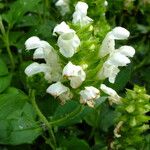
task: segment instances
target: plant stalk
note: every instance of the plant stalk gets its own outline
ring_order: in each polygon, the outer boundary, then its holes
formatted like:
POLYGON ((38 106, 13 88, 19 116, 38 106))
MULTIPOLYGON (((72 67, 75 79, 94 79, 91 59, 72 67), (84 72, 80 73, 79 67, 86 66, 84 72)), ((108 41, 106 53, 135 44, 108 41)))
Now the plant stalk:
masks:
POLYGON ((49 131, 50 139, 51 137, 53 142, 50 141, 52 140, 49 141, 52 149, 55 150, 56 150, 56 140, 51 126, 45 116, 43 115, 38 106, 35 99, 35 91, 31 89, 30 89, 29 93, 31 101, 31 102, 37 114, 41 120, 46 126, 48 129, 48 133, 49 131))

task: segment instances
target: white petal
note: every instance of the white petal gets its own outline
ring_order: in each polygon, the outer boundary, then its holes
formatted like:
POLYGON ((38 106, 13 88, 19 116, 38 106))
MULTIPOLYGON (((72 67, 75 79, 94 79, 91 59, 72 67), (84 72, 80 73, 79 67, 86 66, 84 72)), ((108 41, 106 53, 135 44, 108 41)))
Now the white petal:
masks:
POLYGON ((100 89, 105 93, 111 96, 113 96, 117 95, 116 91, 111 88, 106 86, 105 84, 101 84, 100 89))
POLYGON ((76 11, 80 11, 82 13, 86 15, 87 13, 88 5, 84 2, 80 2, 80 1, 76 4, 75 9, 76 11))
POLYGON ((133 57, 135 53, 135 49, 133 47, 129 46, 124 45, 126 46, 121 46, 118 50, 120 53, 128 57, 133 57))
POLYGON ((43 70, 41 68, 40 64, 39 64, 35 62, 26 67, 25 72, 25 73, 27 76, 31 76, 38 73, 43 72, 43 70))
POLYGON ((76 53, 77 49, 78 48, 80 44, 80 40, 76 34, 74 33, 63 33, 65 34, 60 35, 58 39, 57 43, 60 49, 60 53, 67 58, 71 57, 76 53))
POLYGON ((117 66, 113 65, 109 63, 108 62, 107 60, 103 65, 103 66, 101 70, 98 74, 98 76, 100 80, 105 80, 103 79, 108 78, 110 83, 114 83, 117 75, 119 72, 120 71, 117 66))
POLYGON ((100 89, 105 93, 109 95, 108 99, 109 97, 109 103, 112 104, 114 103, 117 104, 121 103, 121 98, 117 93, 116 91, 111 88, 106 86, 107 85, 101 84, 100 89))
POLYGON ((64 33, 68 33, 72 32, 70 33, 75 32, 74 30, 70 29, 70 28, 63 20, 63 22, 55 26, 54 30, 53 31, 53 35, 57 35, 58 34, 60 35, 64 33), (56 34, 56 33, 57 33, 57 34, 56 34))
POLYGON ((47 88, 46 92, 54 96, 55 97, 56 97, 62 94, 63 93, 67 92, 68 90, 69 89, 60 82, 56 82, 58 83, 55 83, 51 85, 47 88))
POLYGON ((44 59, 45 57, 44 53, 43 48, 38 48, 34 51, 33 55, 33 59, 44 59))
POLYGON ((35 49, 40 47, 40 39, 38 37, 34 36, 33 36, 29 38, 28 38, 25 43, 25 46, 27 50, 35 49))
POLYGON ((111 32, 114 37, 114 39, 119 40, 123 40, 128 38, 130 34, 130 32, 124 28, 122 27, 115 27, 111 32))
POLYGON ((100 57, 104 57, 109 54, 113 51, 115 50, 115 41, 110 33, 110 31, 106 36, 103 41, 100 49, 99 54, 100 57))
POLYGON ((119 52, 114 52, 116 53, 113 53, 107 61, 107 63, 117 66, 125 66, 130 63, 130 59, 124 55, 119 52))

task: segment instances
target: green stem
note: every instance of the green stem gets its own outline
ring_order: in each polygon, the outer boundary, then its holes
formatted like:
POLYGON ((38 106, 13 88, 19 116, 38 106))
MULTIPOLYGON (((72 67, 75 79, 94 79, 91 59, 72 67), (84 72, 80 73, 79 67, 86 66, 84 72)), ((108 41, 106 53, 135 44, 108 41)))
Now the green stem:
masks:
POLYGON ((11 54, 9 39, 9 33, 10 27, 8 27, 8 31, 6 32, 4 27, 3 24, 1 16, 0 17, 0 29, 2 34, 2 38, 5 44, 7 52, 9 56, 12 67, 11 67, 13 71, 15 67, 15 65, 12 53, 11 54))
POLYGON ((78 115, 79 114, 80 114, 83 109, 83 105, 79 105, 76 109, 75 107, 75 110, 68 114, 64 117, 54 121, 49 122, 49 124, 55 126, 56 125, 60 125, 68 120, 72 119, 78 115))
POLYGON ((10 49, 9 42, 8 34, 7 36, 6 34, 5 41, 6 49, 9 56, 12 67, 11 66, 12 70, 14 70, 15 66, 14 59, 10 49))
POLYGON ((35 91, 31 89, 30 89, 29 93, 31 100, 33 106, 37 114, 41 120, 46 126, 48 128, 49 134, 53 141, 53 145, 51 141, 49 141, 52 148, 54 150, 56 149, 56 140, 51 126, 45 116, 43 115, 38 106, 35 99, 35 91))

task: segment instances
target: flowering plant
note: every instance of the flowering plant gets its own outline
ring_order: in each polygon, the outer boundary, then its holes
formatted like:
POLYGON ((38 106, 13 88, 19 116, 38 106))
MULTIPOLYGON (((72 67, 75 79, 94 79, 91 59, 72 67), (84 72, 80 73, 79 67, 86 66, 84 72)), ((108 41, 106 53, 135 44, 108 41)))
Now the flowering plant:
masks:
MULTIPOLYGON (((42 0, 17 0, 8 14, 3 14, 0 20, 1 37, 6 47, 10 62, 6 65, 5 63, 8 58, 0 59, 0 132, 0 144, 17 145, 38 142, 42 143, 39 149, 70 149, 105 149, 137 149, 143 139, 149 136, 143 136, 149 128, 147 124, 149 120, 147 114, 150 109, 149 104, 149 97, 144 88, 137 86, 132 90, 127 89, 126 92, 122 92, 128 81, 118 90, 122 83, 118 79, 127 78, 125 73, 121 78, 121 73, 130 67, 136 50, 131 46, 123 43, 132 36, 129 31, 120 25, 112 28, 107 22, 105 13, 109 3, 103 0, 88 1, 90 0, 79 1, 61 0, 40 2, 42 0), (16 28, 24 26, 24 33, 26 33, 26 26, 29 27, 33 22, 37 25, 35 13, 43 21, 39 21, 37 26, 33 28, 34 32, 29 32, 21 42, 21 46, 24 41, 24 46, 18 50, 18 55, 12 54, 10 43, 10 33, 16 28), (17 14, 16 9, 22 8, 17 14), (16 14, 16 19, 13 19, 13 14, 16 14), (39 13, 39 8, 44 10, 39 13), (17 19, 21 21, 17 25, 17 19), (8 27, 4 24, 8 21, 8 27), (20 81, 18 78, 18 73, 20 76, 20 81), (27 20, 28 25, 24 24, 27 20), (134 139, 131 138, 134 133, 134 139), (128 136, 125 134, 129 131, 128 136), (40 26, 41 22, 43 26, 40 26)), ((13 35, 17 36, 17 32, 13 35)))

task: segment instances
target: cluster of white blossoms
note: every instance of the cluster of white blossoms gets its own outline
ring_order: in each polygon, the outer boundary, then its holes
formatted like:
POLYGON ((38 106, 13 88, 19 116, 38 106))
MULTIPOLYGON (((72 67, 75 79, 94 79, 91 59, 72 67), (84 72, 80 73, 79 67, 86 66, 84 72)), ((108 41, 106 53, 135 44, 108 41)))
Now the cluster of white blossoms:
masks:
MULTIPOLYGON (((91 85, 84 87, 83 82, 86 82, 87 75, 84 69, 86 68, 85 65, 88 66, 87 64, 81 66, 73 63, 71 58, 77 53, 81 44, 80 40, 76 32, 72 29, 63 21, 60 24, 56 25, 53 31, 53 35, 58 37, 57 44, 61 56, 66 58, 62 65, 59 56, 54 49, 48 42, 40 40, 39 38, 34 36, 28 39, 25 44, 27 50, 36 49, 33 55, 33 59, 44 59, 46 63, 40 63, 34 62, 25 69, 26 76, 32 76, 38 73, 43 72, 47 81, 52 84, 47 88, 46 92, 50 94, 56 98, 60 99, 60 100, 63 105, 67 101, 72 99, 74 95, 73 90, 79 88, 75 93, 76 95, 78 91, 80 98, 80 104, 86 104, 91 107, 94 107, 95 100, 100 97, 100 90, 107 94, 110 104, 114 103, 119 104, 121 101, 121 97, 112 89, 103 84, 100 85, 100 88, 97 88, 91 85), (69 81, 69 86, 67 85, 69 81), (66 60, 68 60, 67 64, 66 60)), ((98 76, 102 79, 108 77, 110 82, 114 82, 116 76, 119 71, 118 66, 124 66, 130 62, 129 57, 133 57, 135 52, 133 48, 129 46, 123 46, 118 49, 115 49, 115 39, 119 40, 128 38, 129 32, 125 29, 121 27, 117 27, 107 34, 102 44, 99 55, 100 55, 100 58, 109 55, 100 72, 98 76)), ((87 16, 87 12, 88 6, 85 2, 78 2, 75 7, 75 11, 73 15, 73 24, 80 25, 81 28, 86 25, 90 25, 88 24, 93 20, 87 16)), ((59 0, 58 2, 63 2, 59 0)))
POLYGON ((108 57, 106 61, 103 65, 103 66, 98 75, 99 77, 99 79, 103 79, 108 78, 109 82, 114 83, 117 75, 119 72, 120 71, 118 67, 123 66, 125 66, 130 63, 130 59, 127 57, 133 57, 135 53, 135 49, 133 47, 125 45, 126 46, 122 46, 118 49, 115 49, 115 40, 123 40, 128 38, 130 34, 130 32, 124 28, 120 27, 115 27, 112 31, 108 32, 102 43, 101 47, 100 48, 99 54, 100 58, 104 57, 108 55, 108 57))

